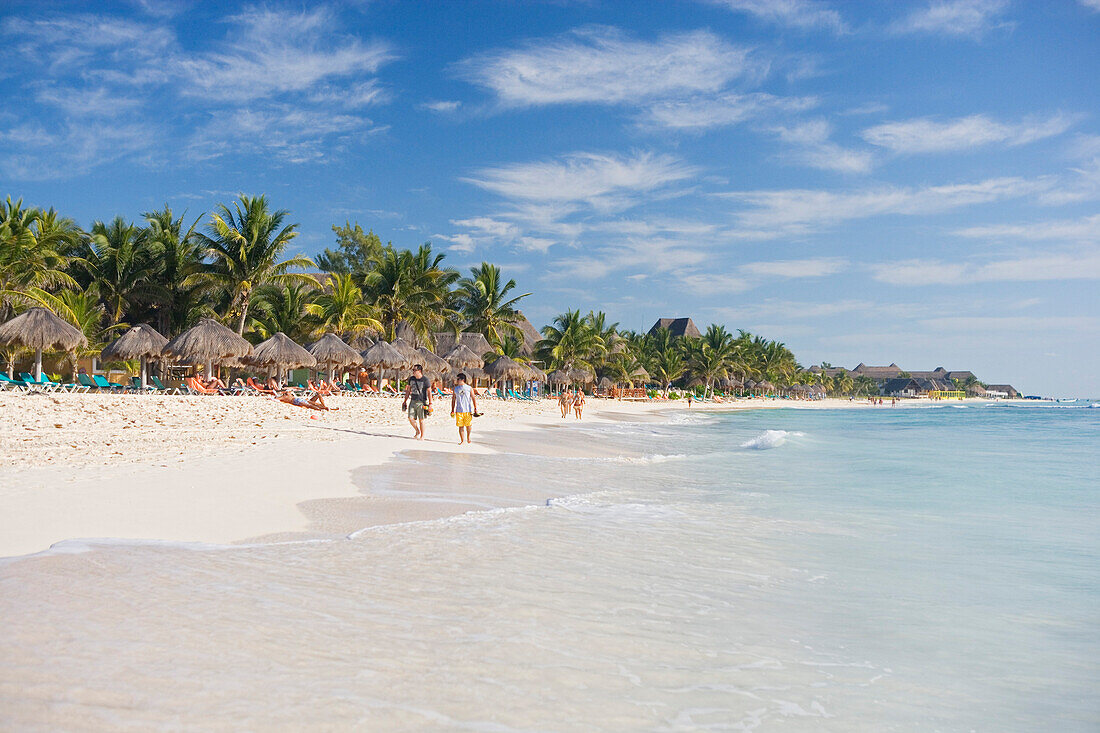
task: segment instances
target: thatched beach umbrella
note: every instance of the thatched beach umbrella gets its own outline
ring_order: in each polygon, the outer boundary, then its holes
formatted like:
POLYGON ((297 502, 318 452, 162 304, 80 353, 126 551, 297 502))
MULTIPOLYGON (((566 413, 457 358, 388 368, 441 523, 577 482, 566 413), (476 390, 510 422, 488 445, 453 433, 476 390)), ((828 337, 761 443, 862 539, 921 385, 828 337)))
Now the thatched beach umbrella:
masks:
POLYGON ((246 358, 246 362, 253 365, 269 368, 274 367, 277 371, 277 380, 281 385, 283 378, 283 368, 313 367, 317 362, 313 355, 282 332, 277 332, 274 336, 256 346, 252 354, 246 358))
POLYGON ((87 341, 82 332, 47 309, 40 307, 34 307, 0 325, 0 344, 12 346, 17 346, 35 350, 35 380, 42 382, 42 352, 46 350, 59 349, 71 352, 81 346, 87 346, 87 341))
POLYGON ((444 357, 453 369, 458 370, 467 370, 476 369, 480 370, 484 365, 484 361, 480 356, 465 345, 459 344, 444 357))
POLYGON ((521 379, 525 379, 527 375, 526 367, 516 362, 510 358, 504 355, 500 356, 485 368, 485 372, 493 381, 500 381, 521 379))
POLYGON ((595 375, 587 369, 577 367, 569 370, 568 374, 571 382, 583 384, 595 383, 595 375))
POLYGON ((339 367, 357 365, 362 364, 362 354, 347 344, 334 333, 326 333, 322 338, 312 344, 308 348, 309 353, 316 359, 316 364, 328 366, 328 381, 332 383, 334 368, 339 367))
POLYGON ((232 330, 212 319, 204 318, 195 326, 189 329, 167 343, 162 350, 162 354, 174 357, 187 364, 204 364, 207 379, 213 375, 213 364, 236 358, 241 358, 252 354, 252 346, 232 330))
POLYGON ((168 340, 148 324, 139 324, 130 328, 117 339, 102 350, 100 358, 104 360, 123 360, 140 359, 140 380, 143 390, 147 385, 147 360, 152 357, 159 357, 168 340))
POLYGON ((546 382, 548 379, 548 375, 542 370, 532 364, 527 364, 530 380, 537 382, 546 382))
POLYGON ((552 371, 548 375, 548 381, 553 385, 562 385, 567 384, 571 381, 568 371, 560 369, 552 371))
POLYGON ((449 362, 433 353, 425 347, 419 347, 417 350, 419 363, 423 366, 425 372, 431 376, 441 378, 452 370, 449 362))
POLYGON ((381 380, 386 369, 401 369, 410 365, 408 359, 386 342, 381 340, 362 353, 362 361, 365 366, 378 368, 379 372, 379 389, 381 389, 381 380))
POLYGON ((605 376, 598 381, 598 386, 603 389, 609 389, 615 386, 613 381, 609 377, 605 376))
POLYGON ((390 343, 390 346, 407 359, 410 365, 417 363, 420 355, 415 345, 404 339, 399 337, 390 343))

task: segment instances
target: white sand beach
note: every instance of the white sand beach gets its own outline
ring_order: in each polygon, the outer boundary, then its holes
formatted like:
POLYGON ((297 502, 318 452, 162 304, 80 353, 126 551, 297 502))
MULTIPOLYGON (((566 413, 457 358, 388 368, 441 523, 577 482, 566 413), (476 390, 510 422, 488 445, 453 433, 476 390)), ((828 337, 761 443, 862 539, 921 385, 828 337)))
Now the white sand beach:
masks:
MULTIPOLYGON (((555 401, 482 401, 485 416, 476 421, 473 446, 459 446, 447 405, 439 406, 428 422, 428 441, 414 441, 397 399, 333 397, 334 412, 319 413, 256 397, 238 398, 88 394, 32 395, 0 394, 0 558, 40 552, 61 541, 101 538, 223 544, 281 537, 315 530, 352 531, 363 526, 436 518, 462 513, 494 501, 501 506, 547 500, 539 495, 482 497, 476 502, 462 500, 460 487, 434 487, 455 493, 455 501, 370 496, 370 506, 356 514, 355 523, 305 513, 302 504, 319 500, 364 496, 364 490, 351 479, 354 471, 381 464, 402 450, 484 452, 493 449, 476 441, 486 433, 531 431, 541 426, 574 423, 573 417, 562 420, 555 401)), ((687 408, 683 401, 636 402, 590 399, 584 421, 596 422, 687 408)), ((691 409, 755 409, 794 406, 810 409, 871 406, 842 400, 795 402, 756 399, 720 404, 697 404, 691 409)))

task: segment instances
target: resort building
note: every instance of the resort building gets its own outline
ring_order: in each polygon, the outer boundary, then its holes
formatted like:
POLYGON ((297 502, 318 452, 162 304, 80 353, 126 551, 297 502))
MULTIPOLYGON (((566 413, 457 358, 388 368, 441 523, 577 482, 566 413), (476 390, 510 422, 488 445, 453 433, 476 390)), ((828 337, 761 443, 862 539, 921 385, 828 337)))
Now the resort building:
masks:
POLYGON ((887 380, 880 386, 880 395, 891 397, 910 397, 926 396, 934 392, 945 392, 954 390, 954 385, 939 380, 922 377, 910 377, 906 378, 896 378, 887 380))
POLYGON ((1012 399, 1018 399, 1021 395, 1012 385, 1006 384, 1001 384, 995 385, 991 384, 986 387, 987 394, 992 397, 996 397, 1012 399))
POLYGON ((674 337, 681 337, 700 338, 702 334, 691 318, 685 317, 679 318, 662 318, 658 319, 648 332, 651 335, 662 329, 667 329, 674 337))

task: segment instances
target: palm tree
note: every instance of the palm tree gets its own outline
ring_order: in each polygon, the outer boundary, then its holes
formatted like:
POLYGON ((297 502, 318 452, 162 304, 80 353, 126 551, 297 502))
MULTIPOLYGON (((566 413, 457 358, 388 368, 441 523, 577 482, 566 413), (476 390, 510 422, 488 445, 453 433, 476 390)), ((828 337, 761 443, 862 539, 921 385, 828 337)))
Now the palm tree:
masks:
POLYGON ((232 209, 221 204, 208 223, 208 234, 198 234, 199 241, 213 261, 206 274, 209 281, 226 291, 229 297, 226 317, 236 317, 238 334, 243 335, 255 289, 270 284, 284 284, 296 281, 305 283, 316 282, 309 274, 292 272, 292 268, 315 267, 311 258, 298 255, 282 261, 283 253, 292 239, 297 236, 297 224, 282 225, 289 212, 282 210, 270 211, 265 196, 250 197, 242 194, 232 209))
POLYGON ((426 243, 415 252, 387 247, 374 269, 363 276, 363 290, 367 302, 375 306, 387 340, 394 339, 397 325, 403 321, 407 322, 418 336, 430 342, 432 333, 443 330, 457 331, 458 313, 450 305, 451 298, 450 287, 458 278, 458 272, 441 267, 445 254, 433 255, 431 245, 426 243))
POLYGON ((253 293, 253 305, 250 311, 250 329, 262 340, 273 337, 277 332, 282 332, 292 339, 300 343, 309 339, 315 330, 316 322, 309 312, 316 289, 305 282, 293 282, 264 285, 253 293))
POLYGON ((76 281, 65 271, 69 260, 63 251, 72 243, 79 241, 82 234, 69 219, 59 219, 52 209, 45 214, 35 209, 24 209, 21 200, 13 203, 9 196, 6 201, 0 204, 0 322, 9 318, 16 303, 27 301, 26 292, 34 287, 47 290, 76 287, 76 281))
POLYGON ((142 229, 126 222, 121 215, 108 224, 98 221, 93 224, 90 241, 86 243, 81 255, 76 261, 76 265, 86 273, 90 283, 97 289, 106 309, 108 320, 113 324, 120 323, 129 310, 141 304, 154 301, 156 297, 156 287, 153 279, 158 267, 146 244, 142 229))
POLYGON ((506 336, 500 341, 493 344, 494 352, 499 355, 506 356, 519 363, 528 364, 532 361, 526 347, 526 343, 522 336, 506 336))
POLYGON ((170 338, 192 325, 201 317, 214 313, 203 297, 210 285, 202 276, 205 269, 202 248, 194 235, 200 216, 185 230, 183 217, 175 218, 167 203, 162 210, 143 213, 143 217, 146 221, 145 240, 156 266, 154 278, 155 291, 154 318, 159 331, 170 338))
POLYGON ((306 306, 306 311, 316 319, 319 329, 334 332, 347 341, 365 330, 383 331, 383 325, 377 318, 377 309, 365 303, 362 290, 356 285, 351 274, 333 274, 321 293, 314 297, 313 302, 306 306))
POLYGON ((483 334, 492 345, 501 344, 504 339, 514 337, 523 342, 522 332, 517 324, 523 317, 516 308, 516 304, 531 293, 508 298, 508 294, 516 287, 515 279, 510 279, 502 284, 501 268, 484 261, 479 267, 470 268, 471 276, 458 281, 457 308, 465 320, 465 330, 483 334))
POLYGON ((651 374, 656 378, 660 380, 666 397, 671 383, 681 377, 684 373, 686 368, 680 350, 674 346, 670 346, 663 350, 657 352, 653 355, 651 374))
POLYGON ((840 395, 847 394, 851 394, 854 387, 854 380, 847 371, 842 370, 835 375, 832 379, 833 388, 836 393, 840 395))
POLYGON ((552 369, 568 369, 579 368, 593 370, 598 359, 606 353, 607 348, 602 338, 581 314, 579 310, 571 310, 556 317, 553 323, 542 330, 543 339, 538 342, 536 349, 540 359, 552 369))

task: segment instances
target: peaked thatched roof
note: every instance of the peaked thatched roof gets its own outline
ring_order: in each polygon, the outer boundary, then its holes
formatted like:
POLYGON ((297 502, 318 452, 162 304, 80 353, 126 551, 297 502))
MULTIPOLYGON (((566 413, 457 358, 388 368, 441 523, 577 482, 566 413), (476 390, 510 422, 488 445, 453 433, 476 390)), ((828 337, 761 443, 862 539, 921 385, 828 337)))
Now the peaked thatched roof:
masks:
POLYGON ((259 366, 307 367, 315 366, 317 362, 312 354, 281 332, 277 332, 275 335, 256 346, 250 356, 246 358, 247 363, 259 366))
POLYGON ((361 365, 362 357, 360 353, 348 345, 334 333, 327 333, 309 346, 308 351, 316 360, 318 364, 329 364, 343 366, 361 365))
POLYGON ((113 342, 102 350, 100 358, 107 361, 116 360, 126 360, 159 356, 168 340, 148 324, 138 324, 129 329, 113 342))
POLYGON ((446 354, 445 358, 452 367, 457 370, 466 369, 481 369, 484 365, 484 361, 482 357, 468 348, 467 346, 460 344, 446 354))
POLYGON ((438 354, 446 354, 454 350, 456 346, 461 345, 466 346, 470 351, 482 357, 494 350, 483 334, 470 332, 462 332, 457 335, 451 332, 439 332, 433 334, 435 345, 434 351, 438 354))
POLYGON ((70 351, 87 344, 86 339, 80 330, 62 319, 46 308, 34 307, 0 325, 0 344, 19 346, 32 349, 50 350, 55 349, 70 351))
POLYGON ((413 348, 417 348, 423 345, 420 339, 410 324, 406 321, 402 320, 395 325, 394 342, 401 340, 410 344, 413 348))
POLYGON ((528 375, 527 368, 506 356, 500 356, 485 368, 485 373, 494 380, 507 379, 526 379, 528 375))
POLYGON ((407 357, 395 349, 388 343, 384 341, 379 341, 362 353, 362 360, 364 365, 384 369, 399 369, 411 366, 407 357))
POLYGON ((613 387, 615 383, 608 377, 604 376, 598 381, 598 386, 602 388, 609 388, 613 387))
POLYGON ((429 374, 435 376, 442 376, 449 373, 452 369, 451 365, 445 360, 423 347, 417 348, 418 356, 418 362, 424 367, 424 371, 429 374))
POLYGON ((656 321, 649 331, 649 334, 653 334, 661 329, 667 329, 673 336, 682 337, 699 338, 702 334, 694 323, 691 318, 685 317, 679 318, 661 318, 656 321))
POLYGON ((401 338, 397 338, 389 345, 399 353, 406 357, 410 366, 413 364, 418 363, 420 354, 415 346, 401 338))
POLYGON ((522 312, 519 312, 520 318, 515 324, 521 331, 523 335, 524 345, 523 350, 525 354, 529 356, 533 354, 537 343, 543 338, 537 328, 532 324, 522 312))
POLYGON ((547 373, 533 364, 528 364, 527 367, 532 379, 539 382, 546 382, 548 378, 547 373))
POLYGON ((547 380, 552 384, 567 384, 571 381, 568 371, 558 369, 551 372, 547 375, 547 380))
POLYGON ((347 344, 357 351, 361 352, 367 349, 375 343, 375 340, 365 331, 358 334, 348 341, 347 344))
POLYGON ((229 358, 239 358, 252 354, 252 345, 234 332, 218 322, 205 317, 195 326, 168 342, 163 349, 164 355, 173 356, 185 363, 213 363, 229 358))

